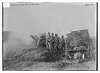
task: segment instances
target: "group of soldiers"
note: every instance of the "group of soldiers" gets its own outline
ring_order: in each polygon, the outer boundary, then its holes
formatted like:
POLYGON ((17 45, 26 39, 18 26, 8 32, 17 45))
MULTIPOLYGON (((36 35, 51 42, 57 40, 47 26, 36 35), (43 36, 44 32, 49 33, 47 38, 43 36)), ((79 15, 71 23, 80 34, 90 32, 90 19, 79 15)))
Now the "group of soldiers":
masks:
MULTIPOLYGON (((83 33, 83 31, 79 33, 80 32, 74 31, 76 32, 72 32, 68 34, 65 35, 68 37, 64 37, 63 34, 60 38, 59 35, 56 33, 49 33, 51 32, 43 33, 40 37, 36 37, 38 38, 36 44, 37 46, 42 48, 45 49, 45 48, 50 50, 48 50, 48 52, 59 53, 56 55, 61 54, 63 53, 63 56, 65 56, 69 59, 87 59, 89 55, 90 54, 91 54, 89 51, 89 49, 90 45, 92 45, 90 41, 90 38, 86 36, 89 35, 87 33, 83 33), (91 44, 89 45, 87 44, 91 44)), ((37 39, 33 36, 30 36, 34 39, 37 39)))
POLYGON ((55 34, 53 33, 48 32, 48 33, 43 35, 42 37, 41 35, 39 42, 39 46, 43 47, 41 48, 46 47, 44 48, 48 49, 53 52, 61 53, 65 53, 66 51, 66 57, 67 55, 68 59, 71 59, 76 58, 74 59, 78 58, 76 59, 80 58, 78 59, 84 59, 86 55, 87 51, 86 48, 88 48, 84 45, 83 44, 79 46, 77 46, 69 45, 73 43, 73 41, 70 41, 70 39, 63 36, 63 34, 60 38, 59 36, 56 32, 55 34))
POLYGON ((60 38, 58 35, 59 34, 54 33, 56 34, 52 33, 50 35, 50 32, 48 32, 48 34, 46 36, 46 45, 47 49, 63 49, 64 51, 65 47, 65 40, 63 34, 60 38))

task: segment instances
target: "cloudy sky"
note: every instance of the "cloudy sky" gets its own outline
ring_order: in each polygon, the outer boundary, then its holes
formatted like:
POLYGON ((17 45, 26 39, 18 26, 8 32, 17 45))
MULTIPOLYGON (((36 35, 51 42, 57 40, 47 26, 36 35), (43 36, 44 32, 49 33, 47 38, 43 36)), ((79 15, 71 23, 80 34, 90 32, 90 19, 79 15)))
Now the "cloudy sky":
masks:
POLYGON ((33 3, 34 5, 15 6, 12 5, 13 4, 19 4, 17 3, 11 3, 12 6, 8 7, 10 8, 4 8, 4 30, 6 30, 18 33, 18 34, 22 34, 24 36, 28 36, 32 34, 37 34, 50 31, 51 32, 58 33, 60 35, 67 35, 65 34, 73 30, 88 29, 90 34, 90 36, 94 36, 95 34, 95 12, 96 4, 94 3, 90 4, 92 3, 38 3, 38 5, 36 5, 33 3))

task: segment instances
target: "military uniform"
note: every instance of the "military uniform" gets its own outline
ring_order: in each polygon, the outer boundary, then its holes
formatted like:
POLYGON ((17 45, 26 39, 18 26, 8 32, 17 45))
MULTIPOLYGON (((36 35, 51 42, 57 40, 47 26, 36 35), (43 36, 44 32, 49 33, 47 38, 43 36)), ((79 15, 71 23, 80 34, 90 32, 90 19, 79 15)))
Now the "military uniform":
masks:
POLYGON ((65 47, 65 39, 63 38, 61 38, 61 49, 63 49, 64 51, 65 47))
POLYGON ((51 44, 51 48, 53 51, 54 47, 54 42, 55 44, 54 38, 55 38, 52 34, 51 44))
POLYGON ((47 49, 51 49, 51 41, 52 37, 49 35, 47 35, 46 38, 46 43, 47 49))
POLYGON ((59 37, 57 35, 54 39, 55 43, 54 44, 54 49, 58 49, 59 43, 59 37))

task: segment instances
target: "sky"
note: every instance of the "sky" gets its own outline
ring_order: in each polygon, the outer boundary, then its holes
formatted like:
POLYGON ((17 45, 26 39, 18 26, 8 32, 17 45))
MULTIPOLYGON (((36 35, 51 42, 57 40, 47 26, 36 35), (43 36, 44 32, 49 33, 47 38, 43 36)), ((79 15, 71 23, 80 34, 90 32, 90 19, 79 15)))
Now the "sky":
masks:
MULTIPOLYGON (((4 30, 6 31, 10 31, 15 32, 21 35, 21 36, 26 38, 30 36, 28 35, 34 34, 38 35, 38 34, 46 32, 52 32, 57 33, 60 35, 58 36, 64 35, 64 36, 68 33, 72 31, 80 30, 84 29, 88 29, 89 31, 90 36, 95 36, 95 30, 96 30, 95 28, 96 24, 95 26, 96 21, 95 20, 96 8, 96 4, 94 3, 91 4, 92 3, 38 3, 38 5, 35 5, 37 3, 33 3, 34 5, 15 6, 12 5, 15 4, 25 4, 25 3, 10 3, 12 6, 6 8, 5 7, 3 12, 4 20, 4 30), (86 4, 90 4, 87 6, 84 4, 86 4)), ((30 4, 31 3, 27 3, 26 4, 30 4)))

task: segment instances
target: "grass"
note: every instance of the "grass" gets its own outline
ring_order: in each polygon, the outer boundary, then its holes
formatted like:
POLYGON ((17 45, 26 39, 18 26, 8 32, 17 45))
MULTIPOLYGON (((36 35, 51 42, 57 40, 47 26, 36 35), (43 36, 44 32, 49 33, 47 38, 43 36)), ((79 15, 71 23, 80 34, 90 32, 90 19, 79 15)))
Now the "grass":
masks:
POLYGON ((6 58, 3 59, 3 70, 21 70, 25 67, 28 67, 34 64, 36 64, 37 61, 40 61, 38 60, 42 58, 40 57, 42 52, 41 53, 38 51, 41 51, 37 48, 28 48, 30 49, 26 49, 19 51, 21 52, 16 51, 18 52, 11 52, 7 54, 6 58))

